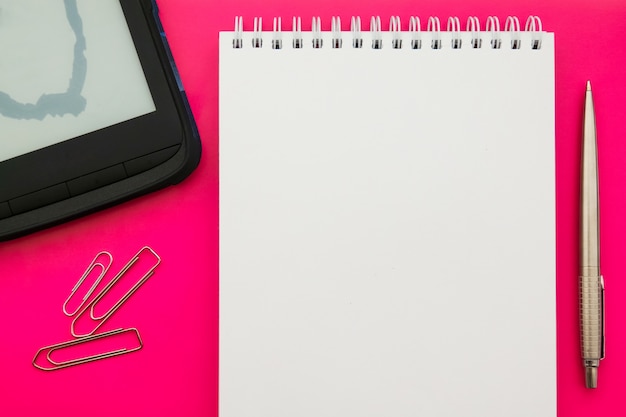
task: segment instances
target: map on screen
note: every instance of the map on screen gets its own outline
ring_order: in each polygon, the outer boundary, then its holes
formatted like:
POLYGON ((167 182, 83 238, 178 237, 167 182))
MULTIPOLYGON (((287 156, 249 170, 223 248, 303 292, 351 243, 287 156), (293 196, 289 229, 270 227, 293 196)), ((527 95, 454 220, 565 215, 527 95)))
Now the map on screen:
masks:
POLYGON ((118 0, 0 0, 0 107, 0 162, 150 113, 156 109, 120 4, 118 0))

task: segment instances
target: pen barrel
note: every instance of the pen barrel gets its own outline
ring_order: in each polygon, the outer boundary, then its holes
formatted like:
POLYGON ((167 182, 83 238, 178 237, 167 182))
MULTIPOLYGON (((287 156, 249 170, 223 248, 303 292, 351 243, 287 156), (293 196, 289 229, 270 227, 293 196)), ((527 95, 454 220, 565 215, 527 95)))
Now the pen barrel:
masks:
POLYGON ((588 361, 600 360, 603 356, 603 289, 602 277, 598 275, 594 275, 588 276, 584 275, 579 277, 580 312, 581 340, 581 353, 583 360, 588 361))

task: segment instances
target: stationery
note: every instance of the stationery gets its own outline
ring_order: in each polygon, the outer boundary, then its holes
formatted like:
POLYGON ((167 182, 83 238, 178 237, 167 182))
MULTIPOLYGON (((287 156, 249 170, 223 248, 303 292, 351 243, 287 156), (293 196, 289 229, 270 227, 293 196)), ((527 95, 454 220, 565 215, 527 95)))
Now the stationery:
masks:
POLYGON ((590 80, 587 82, 585 96, 581 177, 580 224, 580 254, 579 287, 581 346, 581 354, 585 371, 585 384, 587 388, 597 388, 598 380, 598 371, 600 360, 604 358, 604 282, 600 270, 600 240, 598 174, 597 146, 595 114, 590 80))
POLYGON ((333 18, 330 32, 314 17, 311 31, 301 31, 297 17, 290 26, 273 19, 273 31, 263 32, 260 18, 251 32, 243 31, 240 19, 234 31, 220 33, 220 416, 504 416, 556 416, 554 81, 554 35, 543 30, 539 18, 531 16, 523 31, 517 18, 468 19, 466 30, 454 16, 446 20, 445 32, 438 18, 407 18, 391 17, 390 30, 381 30, 380 18, 372 18, 368 28, 354 17, 348 26, 333 18))

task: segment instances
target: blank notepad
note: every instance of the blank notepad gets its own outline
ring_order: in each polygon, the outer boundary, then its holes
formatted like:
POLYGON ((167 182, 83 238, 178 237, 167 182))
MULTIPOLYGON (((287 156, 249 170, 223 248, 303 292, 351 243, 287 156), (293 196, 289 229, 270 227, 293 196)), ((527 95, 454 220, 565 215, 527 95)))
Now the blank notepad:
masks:
POLYGON ((342 48, 333 48, 332 32, 302 32, 302 48, 293 48, 291 28, 282 32, 282 49, 272 49, 273 33, 243 32, 241 48, 233 48, 234 32, 220 33, 220 351, 219 404, 220 417, 377 417, 381 416, 512 417, 552 417, 556 416, 554 72, 554 37, 547 32, 421 32, 419 49, 412 49, 415 32, 362 32, 362 48, 353 47, 353 33, 341 32, 342 48), (380 36, 382 49, 372 49, 372 38, 380 36), (252 48, 255 35, 262 40, 261 48, 252 48), (441 49, 432 49, 433 39, 441 39, 441 49), (394 38, 403 40, 400 48, 393 48, 394 38), (315 38, 321 39, 321 48, 312 48, 315 38), (481 39, 481 48, 472 48, 474 39, 481 39), (520 49, 511 48, 518 35, 520 49), (460 39, 460 49, 451 48, 460 39), (539 39, 539 49, 530 48, 539 39))

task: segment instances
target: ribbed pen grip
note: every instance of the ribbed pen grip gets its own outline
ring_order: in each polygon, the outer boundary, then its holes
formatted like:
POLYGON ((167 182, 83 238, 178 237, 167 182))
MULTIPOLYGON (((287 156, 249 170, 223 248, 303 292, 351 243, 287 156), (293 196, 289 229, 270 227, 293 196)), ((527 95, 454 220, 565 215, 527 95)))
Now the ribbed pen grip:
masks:
POLYGON ((603 288, 601 276, 579 276, 580 292, 580 315, 581 337, 581 350, 582 358, 586 360, 600 360, 603 356, 603 288))

